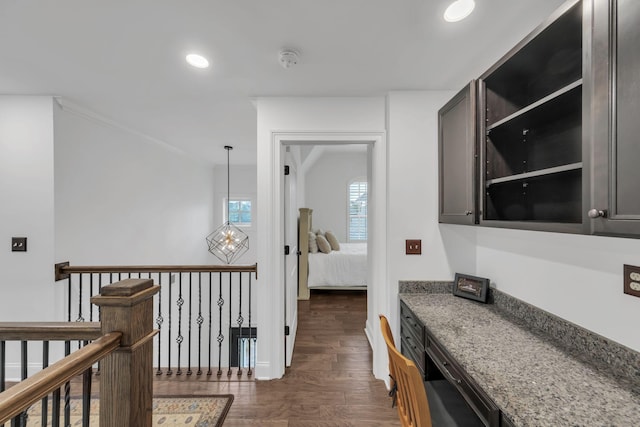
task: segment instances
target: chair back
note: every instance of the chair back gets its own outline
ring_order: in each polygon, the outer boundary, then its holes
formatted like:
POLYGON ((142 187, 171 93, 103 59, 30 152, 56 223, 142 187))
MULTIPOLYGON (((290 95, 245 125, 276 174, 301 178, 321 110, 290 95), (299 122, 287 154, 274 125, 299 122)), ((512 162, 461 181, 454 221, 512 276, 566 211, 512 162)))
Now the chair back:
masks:
POLYGON ((414 363, 403 355, 396 349, 390 327, 388 321, 385 316, 380 314, 381 330, 387 346, 390 368, 392 375, 396 382, 397 390, 397 407, 400 420, 403 427, 432 427, 431 418, 428 402, 424 385, 420 372, 414 363))

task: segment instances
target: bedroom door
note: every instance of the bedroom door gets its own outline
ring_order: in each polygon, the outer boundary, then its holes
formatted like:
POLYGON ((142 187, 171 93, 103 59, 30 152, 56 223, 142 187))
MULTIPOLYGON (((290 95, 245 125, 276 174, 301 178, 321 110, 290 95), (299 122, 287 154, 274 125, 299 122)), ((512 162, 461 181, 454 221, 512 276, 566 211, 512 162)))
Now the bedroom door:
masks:
POLYGON ((284 235, 285 249, 284 262, 285 270, 284 285, 285 293, 284 298, 285 314, 284 312, 285 324, 285 365, 290 367, 297 328, 297 316, 298 262, 297 257, 298 247, 297 242, 298 238, 297 233, 297 177, 295 165, 288 150, 285 157, 286 163, 284 181, 284 210, 283 208, 284 216, 284 235))

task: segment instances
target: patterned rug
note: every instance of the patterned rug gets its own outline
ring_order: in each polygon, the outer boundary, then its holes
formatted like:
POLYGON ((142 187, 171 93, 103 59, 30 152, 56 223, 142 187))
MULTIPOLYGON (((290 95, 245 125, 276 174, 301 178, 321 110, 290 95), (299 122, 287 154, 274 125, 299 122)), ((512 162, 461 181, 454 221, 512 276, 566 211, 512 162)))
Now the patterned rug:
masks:
MULTIPOLYGON (((152 425, 165 427, 170 426, 221 427, 233 401, 233 395, 209 395, 207 396, 185 396, 153 397, 153 406, 152 425)), ((71 417, 70 426, 82 426, 82 401, 78 399, 72 399, 70 405, 71 417)), ((41 426, 42 405, 40 403, 31 407, 28 412, 27 427, 41 426)), ((90 427, 99 427, 99 399, 92 397, 90 411, 90 427)), ((49 425, 51 417, 51 403, 48 403, 49 425)), ((63 402, 60 410, 63 412, 63 402)), ((60 424, 63 425, 63 419, 60 424)))

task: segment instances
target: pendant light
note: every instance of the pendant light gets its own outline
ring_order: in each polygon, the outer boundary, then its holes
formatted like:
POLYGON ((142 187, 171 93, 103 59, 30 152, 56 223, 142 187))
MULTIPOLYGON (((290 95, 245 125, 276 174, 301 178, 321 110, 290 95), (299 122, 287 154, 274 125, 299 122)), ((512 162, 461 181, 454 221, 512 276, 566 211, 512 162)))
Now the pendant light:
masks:
POLYGON ((224 149, 227 150, 227 190, 226 213, 226 221, 219 227, 207 236, 206 240, 208 244, 208 250, 226 264, 230 264, 246 252, 249 248, 249 237, 240 229, 231 223, 229 215, 230 191, 229 153, 234 148, 231 146, 225 146, 224 149))

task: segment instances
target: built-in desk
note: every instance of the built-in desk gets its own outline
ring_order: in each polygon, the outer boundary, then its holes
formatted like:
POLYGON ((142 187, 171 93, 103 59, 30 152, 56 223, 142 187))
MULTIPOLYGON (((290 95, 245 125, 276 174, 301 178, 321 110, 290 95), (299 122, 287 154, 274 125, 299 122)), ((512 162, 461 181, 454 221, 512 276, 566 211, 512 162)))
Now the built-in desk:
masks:
MULTIPOLYGON (((441 293, 400 294, 401 301, 425 327, 424 343, 428 353, 439 352, 442 360, 448 360, 449 382, 455 382, 461 373, 471 378, 472 389, 465 392, 473 394, 473 387, 478 388, 489 406, 480 409, 486 411, 488 425, 496 426, 512 424, 519 427, 532 426, 640 426, 640 393, 635 382, 619 378, 594 363, 581 360, 555 345, 543 335, 505 316, 492 305, 487 305, 441 293)), ((454 383, 464 394, 466 389, 454 383)), ((470 403, 478 402, 477 395, 470 403)))

